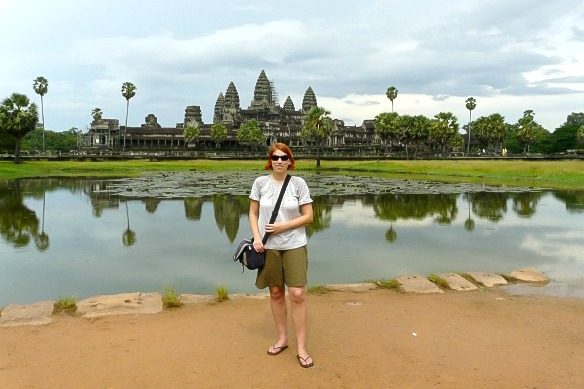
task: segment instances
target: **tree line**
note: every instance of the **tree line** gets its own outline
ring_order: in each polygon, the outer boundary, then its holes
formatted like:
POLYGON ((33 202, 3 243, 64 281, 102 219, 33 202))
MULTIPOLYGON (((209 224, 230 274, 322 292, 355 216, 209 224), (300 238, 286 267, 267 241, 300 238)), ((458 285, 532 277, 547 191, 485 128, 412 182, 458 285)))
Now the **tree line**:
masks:
MULTIPOLYGON (((376 134, 382 141, 386 151, 393 152, 394 146, 405 152, 406 158, 417 158, 419 153, 446 156, 451 152, 464 152, 468 155, 479 152, 499 153, 508 151, 512 153, 557 153, 584 147, 584 113, 571 113, 564 124, 553 132, 546 130, 535 119, 535 111, 528 110, 513 124, 507 123, 502 115, 495 113, 472 120, 472 111, 477 107, 477 101, 473 96, 466 99, 465 106, 469 111, 469 122, 461 127, 466 134, 466 143, 457 118, 450 112, 441 112, 430 118, 420 115, 401 115, 394 111, 394 104, 399 92, 395 86, 389 86, 385 94, 391 102, 391 111, 378 114, 373 121, 376 134)), ((44 108, 44 97, 48 91, 48 80, 40 75, 33 82, 33 89, 41 98, 41 123, 40 127, 38 107, 25 94, 15 93, 3 100, 0 106, 0 151, 14 150, 15 162, 20 162, 20 149, 65 152, 78 148, 81 133, 76 127, 64 132, 45 131, 44 108)), ((313 107, 306 116, 300 135, 311 146, 316 148, 317 167, 320 166, 320 152, 338 127, 324 107, 313 107)), ((265 137, 257 120, 250 120, 241 125, 237 133, 237 142, 253 149, 263 144, 265 137)), ((136 86, 130 82, 123 82, 121 92, 126 101, 126 114, 122 146, 124 150, 130 99, 136 95, 136 86)), ((189 145, 197 145, 200 133, 197 123, 192 122, 185 126, 183 136, 189 145)), ((219 123, 211 126, 211 136, 217 147, 227 139, 227 128, 219 123)), ((96 107, 91 113, 94 121, 102 119, 102 110, 96 107)))
POLYGON ((406 159, 412 154, 415 159, 420 151, 432 155, 446 155, 453 151, 466 152, 466 154, 485 152, 500 154, 505 152, 520 153, 538 153, 551 154, 584 147, 584 113, 571 113, 567 118, 565 123, 552 133, 535 121, 535 112, 527 109, 515 124, 507 123, 501 114, 495 113, 472 120, 472 111, 477 107, 477 101, 473 96, 466 99, 465 106, 469 111, 469 122, 461 127, 466 135, 466 151, 464 137, 459 131, 459 124, 455 115, 449 112, 440 112, 431 119, 421 115, 400 115, 394 111, 394 101, 398 95, 398 89, 391 85, 387 89, 386 96, 391 102, 392 111, 379 114, 374 118, 374 125, 377 135, 390 150, 396 144, 405 149, 406 159))

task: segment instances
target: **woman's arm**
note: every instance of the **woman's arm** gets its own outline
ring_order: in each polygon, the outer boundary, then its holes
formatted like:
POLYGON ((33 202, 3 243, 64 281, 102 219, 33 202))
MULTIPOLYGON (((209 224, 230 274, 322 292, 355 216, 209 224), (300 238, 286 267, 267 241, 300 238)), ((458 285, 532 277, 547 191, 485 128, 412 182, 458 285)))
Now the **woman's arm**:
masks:
MULTIPOLYGON (((312 203, 308 203, 300 206, 301 216, 292 220, 285 222, 277 222, 273 224, 266 224, 265 229, 267 233, 276 234, 310 224, 313 220, 313 214, 312 203)), ((251 207, 250 209, 250 224, 251 222, 251 207)))
POLYGON ((258 223, 259 217, 259 202, 255 200, 250 200, 249 220, 250 228, 252 232, 254 241, 254 247, 256 251, 261 252, 265 251, 265 246, 263 245, 262 238, 260 234, 258 223))

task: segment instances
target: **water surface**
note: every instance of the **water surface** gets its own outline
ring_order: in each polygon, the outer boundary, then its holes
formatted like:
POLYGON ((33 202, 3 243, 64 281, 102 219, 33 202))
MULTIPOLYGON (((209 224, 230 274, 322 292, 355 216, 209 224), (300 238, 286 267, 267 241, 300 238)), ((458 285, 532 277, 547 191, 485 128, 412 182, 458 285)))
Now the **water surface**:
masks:
MULTIPOLYGON (((216 286, 223 285, 231 292, 255 292, 253 272, 245 271, 231 260, 237 241, 250 235, 247 216, 249 201, 246 195, 226 189, 235 187, 230 182, 204 195, 173 198, 149 197, 126 188, 126 196, 111 190, 124 181, 40 179, 41 180, 0 181, 0 307, 13 303, 23 304, 75 295, 80 299, 96 295, 140 291, 163 291, 170 285, 179 293, 214 293, 216 286)), ((313 285, 329 283, 351 283, 371 279, 388 279, 398 275, 449 272, 485 271, 503 273, 526 267, 541 271, 554 281, 544 288, 530 288, 530 292, 584 297, 584 192, 540 190, 485 191, 475 188, 473 192, 455 193, 390 193, 324 194, 315 190, 314 201, 315 220, 309 228, 309 283, 313 285)))

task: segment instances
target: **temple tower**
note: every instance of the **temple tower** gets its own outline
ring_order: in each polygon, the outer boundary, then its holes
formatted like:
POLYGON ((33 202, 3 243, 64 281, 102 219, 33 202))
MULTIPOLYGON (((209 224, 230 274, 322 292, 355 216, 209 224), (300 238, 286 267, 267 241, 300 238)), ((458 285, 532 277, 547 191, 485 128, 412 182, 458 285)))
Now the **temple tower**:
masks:
POLYGON ((303 101, 302 104, 302 112, 303 114, 307 114, 310 110, 312 108, 317 106, 317 102, 315 94, 311 87, 309 86, 304 95, 303 101))
POLYGON ((222 92, 220 92, 215 104, 214 111, 213 123, 215 124, 217 123, 221 123, 223 119, 223 112, 225 104, 225 100, 224 96, 222 92))
POLYGON ((184 122, 184 126, 186 127, 191 123, 193 123, 197 124, 200 128, 203 124, 202 119, 202 115, 200 106, 187 106, 185 110, 184 122))
POLYGON ((288 96, 284 104, 283 109, 286 111, 295 111, 295 107, 293 102, 290 96, 288 96))
POLYGON ((272 94, 271 85, 266 75, 264 70, 262 70, 257 80, 254 91, 254 97, 251 103, 250 109, 259 108, 266 108, 272 105, 272 94))
POLYGON ((241 108, 240 107, 240 101, 239 97, 238 92, 233 82, 231 81, 227 89, 225 96, 225 100, 224 107, 223 116, 222 120, 224 124, 238 125, 241 108))

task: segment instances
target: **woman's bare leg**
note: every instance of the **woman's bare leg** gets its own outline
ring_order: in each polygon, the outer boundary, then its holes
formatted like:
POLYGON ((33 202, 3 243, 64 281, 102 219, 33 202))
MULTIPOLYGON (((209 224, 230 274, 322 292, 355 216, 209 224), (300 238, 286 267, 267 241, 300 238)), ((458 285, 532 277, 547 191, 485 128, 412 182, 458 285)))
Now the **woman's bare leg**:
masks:
POLYGON ((307 328, 307 311, 306 292, 304 287, 289 287, 288 291, 291 304, 292 317, 295 329, 298 355, 299 356, 306 360, 302 364, 308 364, 312 363, 312 359, 308 355, 306 348, 307 328))
MULTIPOLYGON (((278 334, 278 339, 274 346, 278 346, 279 347, 288 345, 287 330, 287 307, 285 297, 285 286, 269 286, 270 296, 270 300, 273 317, 275 322, 278 334)), ((277 352, 277 350, 270 348, 271 352, 277 352)))

